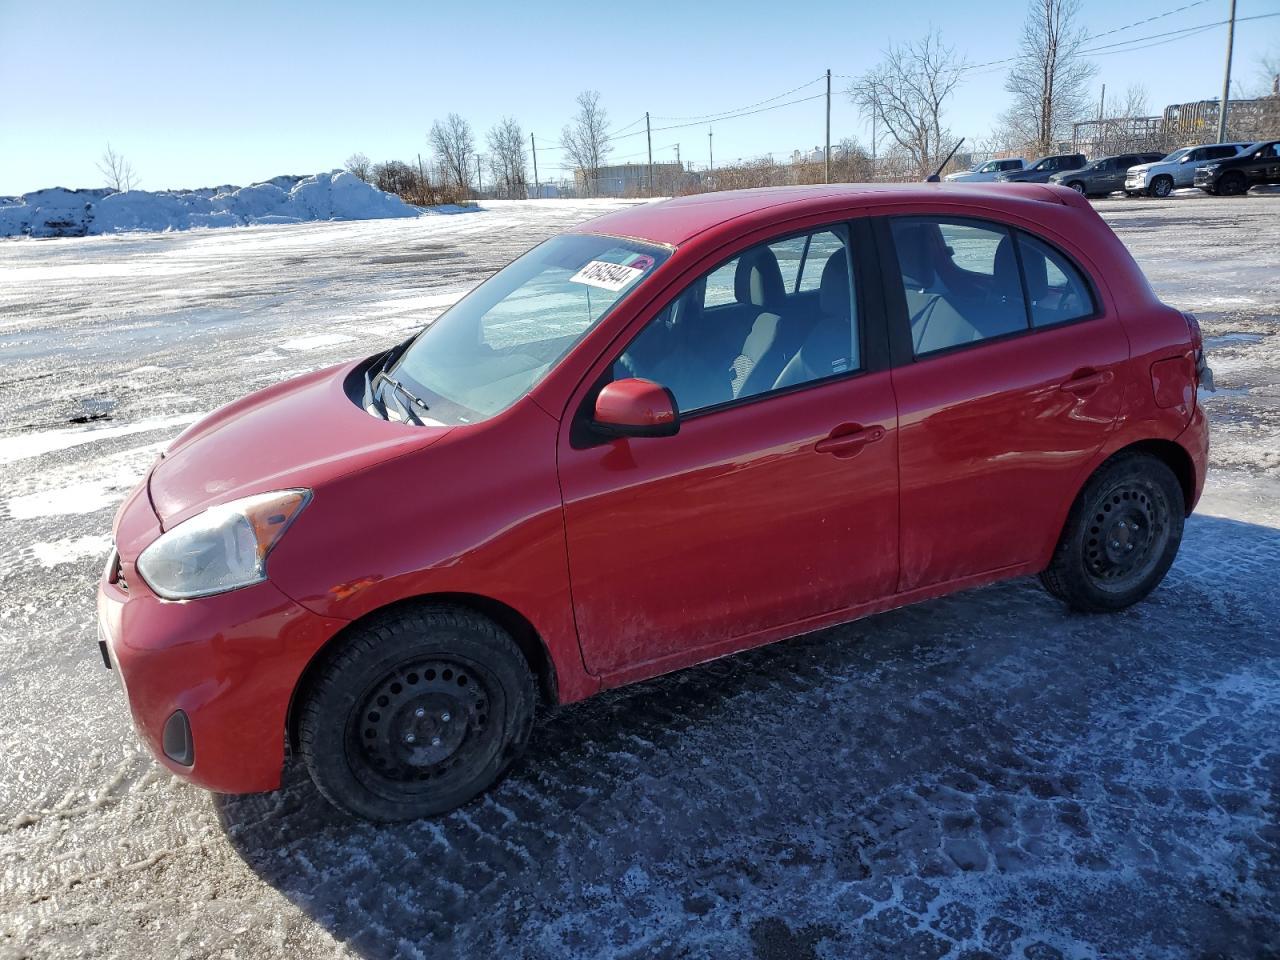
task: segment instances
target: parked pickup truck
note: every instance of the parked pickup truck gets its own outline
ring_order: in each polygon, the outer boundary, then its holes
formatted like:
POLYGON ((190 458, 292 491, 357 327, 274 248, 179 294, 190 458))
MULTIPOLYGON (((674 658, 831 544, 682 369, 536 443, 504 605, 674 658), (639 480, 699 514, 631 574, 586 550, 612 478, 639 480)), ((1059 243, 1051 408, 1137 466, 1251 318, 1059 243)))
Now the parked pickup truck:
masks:
POLYGON ((1237 142, 1185 147, 1174 151, 1156 162, 1139 164, 1130 168, 1125 178, 1124 191, 1130 195, 1145 195, 1155 197, 1167 197, 1176 188, 1192 187, 1197 170, 1208 163, 1236 156, 1250 144, 1237 142))
POLYGON ((1280 139, 1253 145, 1234 157, 1204 165, 1197 170, 1193 185, 1213 195, 1236 196, 1245 194, 1251 187, 1264 184, 1280 184, 1280 139))

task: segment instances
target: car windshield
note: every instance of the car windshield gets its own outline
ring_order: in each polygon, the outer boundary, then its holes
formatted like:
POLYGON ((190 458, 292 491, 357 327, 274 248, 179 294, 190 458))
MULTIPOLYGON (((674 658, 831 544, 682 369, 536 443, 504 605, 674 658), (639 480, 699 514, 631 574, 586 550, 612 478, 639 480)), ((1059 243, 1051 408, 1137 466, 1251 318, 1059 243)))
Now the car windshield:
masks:
POLYGON ((495 415, 523 395, 629 292, 670 255, 668 248, 601 235, 567 234, 546 241, 497 272, 421 332, 387 373, 392 382, 401 384, 424 402, 432 420, 447 423, 469 423, 495 415))
POLYGON ((1191 148, 1181 148, 1164 157, 1161 162, 1175 162, 1179 160, 1188 153, 1190 152, 1191 148))

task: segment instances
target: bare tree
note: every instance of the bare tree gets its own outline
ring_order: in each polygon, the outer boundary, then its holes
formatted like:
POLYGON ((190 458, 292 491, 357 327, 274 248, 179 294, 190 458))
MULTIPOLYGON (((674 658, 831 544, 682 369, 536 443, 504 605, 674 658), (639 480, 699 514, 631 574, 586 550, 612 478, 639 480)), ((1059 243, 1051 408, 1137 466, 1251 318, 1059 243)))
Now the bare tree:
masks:
POLYGON ((1256 90, 1256 96, 1261 97, 1273 95, 1280 95, 1280 44, 1274 44, 1271 48, 1258 56, 1256 60, 1258 83, 1256 90))
POLYGON ((1019 44, 1018 57, 1006 78, 1005 89, 1013 95, 1013 102, 1002 118, 1013 139, 1040 153, 1051 153, 1057 142, 1068 136, 1070 124, 1086 115, 1092 105, 1089 82, 1096 72, 1096 66, 1085 58, 1083 50, 1089 36, 1078 23, 1079 0, 1030 0, 1019 44))
POLYGON ((369 182, 372 174, 372 165, 370 159, 364 154, 359 151, 349 156, 345 162, 345 169, 362 181, 369 182))
POLYGON ((884 52, 882 61, 854 81, 847 92, 859 109, 887 131, 892 139, 910 158, 921 177, 933 171, 950 148, 952 137, 943 122, 944 104, 959 84, 965 66, 963 58, 956 55, 954 48, 944 44, 939 33, 935 31, 916 41, 890 47, 884 52))
POLYGON ((512 118, 504 118, 488 131, 487 141, 490 152, 489 167, 496 186, 494 191, 509 199, 524 198, 526 194, 527 176, 523 132, 518 122, 512 118))
POLYGON ((1121 118, 1135 118, 1147 116, 1149 111, 1149 95, 1147 89, 1144 85, 1136 83, 1128 86, 1115 111, 1110 111, 1112 115, 1121 118))
POLYGON ((595 91, 583 91, 576 99, 578 110, 571 124, 565 126, 562 131, 561 144, 585 181, 588 194, 595 195, 598 191, 599 170, 611 149, 606 132, 607 112, 599 103, 600 95, 595 91))
POLYGON ((470 190, 470 180, 475 161, 475 143, 469 123, 457 113, 450 113, 444 122, 434 121, 429 136, 438 165, 445 180, 463 194, 470 190))
POLYGON ((109 143, 104 153, 98 163, 97 168, 106 180, 106 186, 117 192, 125 192, 140 186, 140 182, 130 162, 122 155, 115 152, 109 143))

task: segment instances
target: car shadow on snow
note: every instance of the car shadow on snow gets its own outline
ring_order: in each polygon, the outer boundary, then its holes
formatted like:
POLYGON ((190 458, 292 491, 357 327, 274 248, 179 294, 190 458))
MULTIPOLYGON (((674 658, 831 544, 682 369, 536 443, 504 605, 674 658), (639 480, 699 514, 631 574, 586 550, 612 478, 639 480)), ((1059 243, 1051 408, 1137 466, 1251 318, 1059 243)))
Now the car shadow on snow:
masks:
POLYGON ((282 791, 215 800, 226 834, 248 865, 354 951, 366 957, 855 956, 881 951, 922 956, 1260 955, 1279 940, 1280 852, 1275 785, 1280 777, 1280 669, 1274 621, 1280 606, 1280 531, 1233 520, 1195 517, 1174 570, 1149 600, 1106 618, 1071 614, 1026 579, 919 605, 614 691, 541 716, 527 755, 495 790, 441 819, 388 827, 350 821, 325 804, 294 761, 282 791))

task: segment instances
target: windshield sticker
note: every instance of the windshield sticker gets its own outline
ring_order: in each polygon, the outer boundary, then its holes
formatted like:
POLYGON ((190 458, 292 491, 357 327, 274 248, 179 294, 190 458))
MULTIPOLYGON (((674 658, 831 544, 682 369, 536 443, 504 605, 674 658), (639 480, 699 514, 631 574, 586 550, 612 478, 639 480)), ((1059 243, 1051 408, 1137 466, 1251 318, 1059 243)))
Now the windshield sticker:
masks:
POLYGON ((624 289, 645 273, 644 269, 626 265, 594 260, 589 262, 573 276, 569 278, 570 282, 583 284, 617 292, 624 289))

